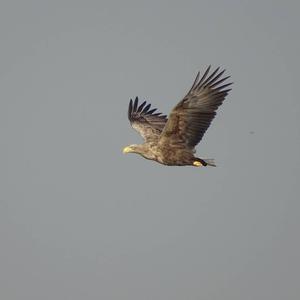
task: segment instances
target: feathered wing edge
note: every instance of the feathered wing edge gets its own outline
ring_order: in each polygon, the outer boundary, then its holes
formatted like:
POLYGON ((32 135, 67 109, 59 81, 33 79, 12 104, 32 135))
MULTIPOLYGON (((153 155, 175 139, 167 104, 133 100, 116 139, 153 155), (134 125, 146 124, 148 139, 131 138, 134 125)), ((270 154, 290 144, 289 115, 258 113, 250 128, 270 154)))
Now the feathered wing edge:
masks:
POLYGON ((224 73, 227 70, 223 69, 223 70, 219 72, 220 68, 220 67, 216 68, 207 78, 207 76, 211 68, 210 64, 201 78, 199 81, 200 73, 201 72, 198 72, 193 84, 188 93, 186 97, 192 92, 198 90, 208 88, 216 92, 220 92, 225 93, 230 91, 231 89, 224 90, 224 87, 225 88, 233 84, 233 82, 228 83, 221 86, 218 86, 225 81, 231 77, 229 76, 223 77, 222 79, 218 80, 224 73))
POLYGON ((139 100, 137 96, 134 101, 131 98, 130 100, 128 110, 128 118, 130 122, 138 121, 140 117, 150 116, 155 117, 162 120, 164 120, 168 117, 166 115, 162 115, 162 113, 153 113, 158 110, 156 108, 149 110, 151 107, 151 103, 147 104, 147 102, 145 101, 141 104, 139 106, 139 100))
POLYGON ((138 131, 143 138, 147 141, 154 138, 158 138, 164 127, 167 121, 167 116, 155 111, 157 111, 157 108, 151 109, 151 104, 145 101, 139 105, 139 100, 137 96, 134 101, 130 99, 128 110, 128 118, 133 128, 138 131))

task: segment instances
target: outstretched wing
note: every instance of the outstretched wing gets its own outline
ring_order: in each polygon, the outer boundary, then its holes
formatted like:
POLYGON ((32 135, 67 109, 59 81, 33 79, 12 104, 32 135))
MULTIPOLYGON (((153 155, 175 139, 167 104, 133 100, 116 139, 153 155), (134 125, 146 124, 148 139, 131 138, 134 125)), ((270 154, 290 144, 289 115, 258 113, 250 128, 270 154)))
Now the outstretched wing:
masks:
POLYGON ((226 88, 233 83, 221 84, 231 76, 224 77, 222 76, 225 70, 219 72, 219 68, 218 68, 210 74, 210 66, 209 66, 199 81, 200 73, 198 73, 194 82, 191 88, 187 94, 176 106, 171 112, 169 116, 169 119, 160 137, 159 143, 162 145, 176 145, 192 149, 199 143, 215 116, 217 108, 221 105, 230 90, 226 88))
POLYGON ((132 127, 143 137, 146 142, 153 140, 157 140, 163 129, 167 121, 167 116, 160 113, 153 113, 158 109, 153 109, 149 110, 152 104, 147 104, 145 100, 140 106, 138 102, 138 97, 136 97, 134 101, 130 99, 128 111, 128 118, 130 122, 132 127))

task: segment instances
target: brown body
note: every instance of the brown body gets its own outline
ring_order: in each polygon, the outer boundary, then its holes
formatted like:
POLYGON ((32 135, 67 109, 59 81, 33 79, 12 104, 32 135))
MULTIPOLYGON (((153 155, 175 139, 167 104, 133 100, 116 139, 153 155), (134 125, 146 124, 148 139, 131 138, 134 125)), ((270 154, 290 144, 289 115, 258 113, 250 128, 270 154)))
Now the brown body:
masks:
MULTIPOLYGON (((188 165, 199 166, 205 166, 210 164, 204 160, 194 156, 194 152, 187 149, 183 149, 175 147, 162 147, 154 143, 145 144, 138 145, 130 145, 130 149, 126 150, 127 146, 124 150, 125 153, 130 153, 128 152, 140 154, 142 156, 147 159, 156 161, 161 164, 171 166, 184 166, 188 165), (199 162, 201 164, 195 164, 195 162, 199 162)), ((210 165, 214 166, 211 161, 210 165)))

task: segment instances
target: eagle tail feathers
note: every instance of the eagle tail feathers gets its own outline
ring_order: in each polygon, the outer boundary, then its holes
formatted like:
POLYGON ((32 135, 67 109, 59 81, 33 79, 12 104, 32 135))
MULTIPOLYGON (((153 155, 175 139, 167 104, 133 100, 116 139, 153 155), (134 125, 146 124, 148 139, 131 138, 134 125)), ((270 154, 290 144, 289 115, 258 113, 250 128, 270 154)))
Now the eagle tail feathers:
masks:
POLYGON ((216 167, 216 165, 214 159, 199 159, 199 160, 203 166, 211 166, 216 167))

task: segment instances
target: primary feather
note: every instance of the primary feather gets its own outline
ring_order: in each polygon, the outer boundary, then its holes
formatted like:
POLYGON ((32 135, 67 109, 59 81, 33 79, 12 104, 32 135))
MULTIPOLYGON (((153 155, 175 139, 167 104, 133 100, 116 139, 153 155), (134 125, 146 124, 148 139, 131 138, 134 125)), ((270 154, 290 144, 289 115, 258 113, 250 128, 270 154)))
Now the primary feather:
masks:
POLYGON ((136 97, 134 101, 131 99, 129 104, 128 113, 128 118, 133 128, 143 137, 146 142, 152 140, 156 140, 161 133, 167 121, 167 116, 160 113, 153 113, 158 109, 153 109, 149 110, 152 104, 147 104, 145 100, 141 105, 138 105, 138 97, 136 97))

